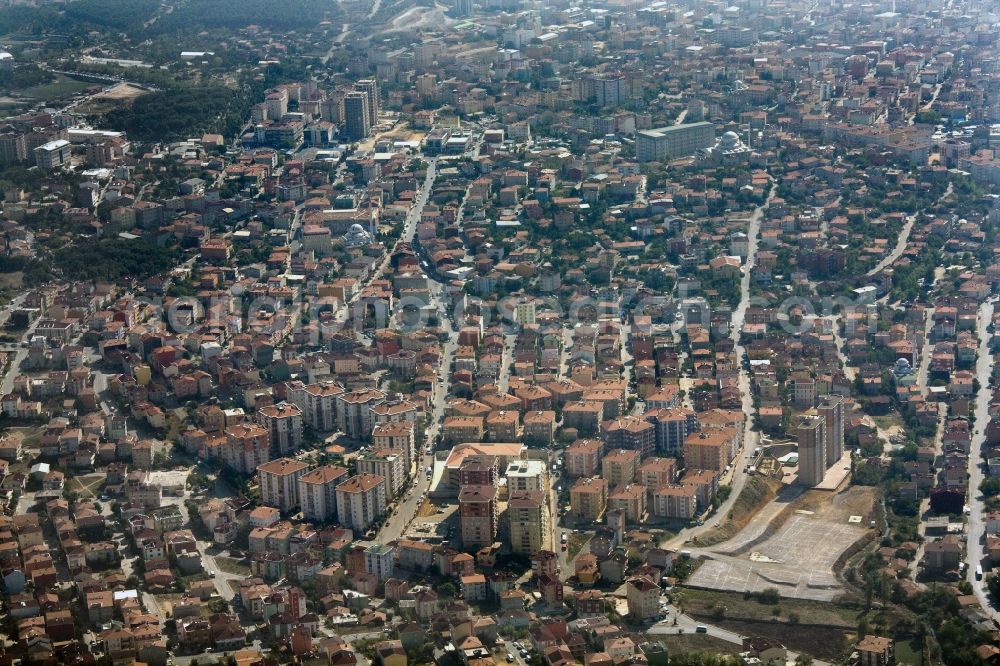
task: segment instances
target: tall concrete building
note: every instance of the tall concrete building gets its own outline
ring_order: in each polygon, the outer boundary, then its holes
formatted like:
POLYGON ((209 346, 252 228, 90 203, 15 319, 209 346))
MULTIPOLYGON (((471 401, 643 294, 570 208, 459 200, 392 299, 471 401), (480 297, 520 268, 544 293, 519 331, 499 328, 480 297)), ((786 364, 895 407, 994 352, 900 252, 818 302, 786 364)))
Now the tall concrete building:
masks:
POLYGON ((715 144, 715 128, 712 122, 699 122, 639 131, 636 136, 636 157, 639 162, 660 161, 693 155, 699 150, 710 147, 715 144))
POLYGON ((385 511, 387 503, 385 492, 384 480, 381 476, 366 474, 359 474, 339 484, 336 488, 337 515, 340 523, 344 526, 360 532, 367 530, 385 511))
POLYGON ((818 414, 824 419, 826 426, 826 467, 831 467, 841 459, 844 451, 844 406, 843 397, 838 395, 827 395, 821 397, 817 410, 818 414))
POLYGON ((459 496, 459 515, 461 542, 464 550, 474 552, 483 547, 493 544, 497 534, 498 524, 498 494, 496 486, 480 485, 468 485, 462 487, 459 496))
POLYGON ((271 441, 271 456, 283 456, 296 453, 301 447, 303 435, 303 427, 302 409, 296 404, 289 402, 281 402, 281 403, 263 406, 258 411, 257 417, 258 424, 270 431, 271 441))
POLYGON ((550 537, 550 519, 544 493, 537 491, 518 491, 511 494, 508 504, 507 512, 509 521, 510 543, 511 550, 516 553, 530 555, 547 547, 550 537))
POLYGON ((304 519, 322 522, 333 520, 337 515, 336 487, 348 473, 347 469, 334 465, 326 465, 312 470, 299 477, 298 482, 299 500, 304 519))
POLYGON ((344 120, 345 132, 348 139, 356 141, 363 140, 369 136, 371 129, 370 112, 368 108, 368 97, 365 92, 353 91, 346 94, 343 99, 344 109, 344 120))
POLYGON ((258 470, 260 482, 261 503, 266 506, 274 507, 285 513, 289 512, 298 507, 300 503, 299 492, 299 480, 305 473, 308 467, 305 463, 289 458, 282 458, 259 465, 258 470))
POLYGON ((355 84, 355 90, 366 94, 368 105, 368 115, 370 127, 374 127, 378 121, 378 116, 380 109, 380 96, 377 82, 373 79, 358 80, 355 84))
POLYGON ((798 444, 798 484, 810 487, 816 486, 823 480, 827 466, 826 461, 826 421, 821 416, 804 416, 797 427, 796 432, 798 444))

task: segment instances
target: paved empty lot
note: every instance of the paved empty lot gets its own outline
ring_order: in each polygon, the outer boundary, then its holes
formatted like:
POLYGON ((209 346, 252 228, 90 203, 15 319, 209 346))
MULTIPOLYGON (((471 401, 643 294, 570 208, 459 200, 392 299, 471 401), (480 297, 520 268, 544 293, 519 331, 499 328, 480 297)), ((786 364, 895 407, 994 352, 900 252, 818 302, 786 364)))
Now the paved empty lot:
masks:
MULTIPOLYGON (((741 592, 746 591, 755 592, 770 587, 777 588, 783 596, 826 601, 835 598, 842 589, 833 572, 833 565, 844 550, 867 532, 863 527, 821 519, 812 515, 796 514, 789 518, 776 534, 743 554, 736 556, 723 554, 722 550, 731 551, 732 542, 743 543, 750 541, 740 534, 717 551, 710 549, 694 551, 707 559, 688 581, 691 586, 741 592)), ((750 530, 759 535, 759 523, 750 530)))

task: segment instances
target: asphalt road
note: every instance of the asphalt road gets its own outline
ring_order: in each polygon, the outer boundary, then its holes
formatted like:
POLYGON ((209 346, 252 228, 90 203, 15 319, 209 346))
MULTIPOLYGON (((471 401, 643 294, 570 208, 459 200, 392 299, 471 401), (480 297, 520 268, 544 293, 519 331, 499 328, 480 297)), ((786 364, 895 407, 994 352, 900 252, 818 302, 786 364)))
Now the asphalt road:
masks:
POLYGON ((980 306, 977 323, 979 345, 976 367, 976 376, 981 385, 975 400, 975 427, 970 448, 969 461, 969 478, 968 482, 970 511, 967 524, 967 568, 966 575, 980 604, 988 615, 996 622, 1000 622, 1000 615, 990 602, 985 580, 976 580, 976 567, 984 560, 985 512, 984 497, 978 490, 984 476, 982 450, 985 440, 985 426, 990 421, 989 410, 991 395, 993 360, 989 344, 990 334, 988 330, 991 323, 997 298, 995 297, 980 306))

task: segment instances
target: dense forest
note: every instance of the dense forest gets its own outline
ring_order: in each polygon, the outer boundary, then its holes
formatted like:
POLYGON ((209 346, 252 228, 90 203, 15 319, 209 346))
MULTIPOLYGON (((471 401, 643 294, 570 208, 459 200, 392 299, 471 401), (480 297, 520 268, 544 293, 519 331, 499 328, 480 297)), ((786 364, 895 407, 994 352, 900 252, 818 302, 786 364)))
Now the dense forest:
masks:
POLYGON ((0 33, 32 33, 55 32, 78 34, 90 29, 99 29, 127 32, 132 38, 137 38, 195 30, 229 29, 236 30, 253 24, 272 31, 313 29, 323 18, 333 18, 338 11, 335 3, 328 0, 284 0, 278 9, 270 0, 187 0, 177 4, 171 12, 160 14, 161 0, 76 0, 65 5, 36 7, 18 6, 0 9, 0 33))
POLYGON ((249 25, 256 25, 266 29, 279 31, 315 28, 322 19, 334 17, 336 10, 336 3, 325 0, 285 0, 278 6, 268 0, 189 0, 172 12, 161 17, 146 30, 149 35, 195 30, 226 29, 239 29, 249 25))
POLYGON ((31 286, 42 284, 54 278, 59 278, 76 281, 115 281, 125 279, 143 279, 168 270, 176 264, 178 257, 177 250, 158 246, 143 240, 112 239, 81 239, 54 252, 51 258, 44 258, 0 255, 0 273, 24 272, 24 284, 31 286))
POLYGON ((14 90, 19 90, 47 83, 53 79, 52 74, 33 64, 16 67, 9 69, 0 69, 0 91, 6 92, 14 90))
POLYGON ((169 270, 175 265, 178 257, 177 250, 157 246, 144 240, 114 239, 94 239, 82 240, 56 251, 52 260, 53 265, 63 278, 75 280, 105 280, 112 281, 130 278, 141 279, 169 270))
POLYGON ((179 140, 209 132, 231 137, 238 133, 249 114, 250 99, 245 89, 238 91, 219 85, 191 87, 177 87, 148 94, 138 98, 130 105, 112 111, 105 116, 102 123, 111 128, 126 131, 131 138, 140 141, 179 140))

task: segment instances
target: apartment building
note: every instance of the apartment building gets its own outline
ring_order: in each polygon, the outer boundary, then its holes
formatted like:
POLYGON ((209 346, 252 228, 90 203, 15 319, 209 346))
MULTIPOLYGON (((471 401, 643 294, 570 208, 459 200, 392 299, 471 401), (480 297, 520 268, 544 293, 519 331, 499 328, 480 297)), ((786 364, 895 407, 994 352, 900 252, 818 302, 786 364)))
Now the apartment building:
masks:
POLYGON ((549 446, 553 443, 556 427, 556 413, 551 410, 536 410, 525 413, 523 417, 523 438, 526 443, 539 447, 549 446))
POLYGON ((337 514, 340 524, 360 532, 365 532, 385 511, 387 504, 384 479, 380 476, 367 474, 360 474, 346 480, 336 486, 336 494, 337 514))
POLYGON ((685 467, 689 468, 710 470, 722 472, 732 459, 734 448, 734 428, 723 428, 689 434, 684 440, 683 455, 685 467))
POLYGON ((301 410, 303 423, 316 431, 323 433, 337 431, 337 412, 336 401, 338 396, 345 393, 345 389, 332 381, 326 381, 307 385, 300 382, 292 382, 288 384, 286 393, 288 401, 298 406, 301 410))
POLYGON ((377 475, 383 477, 386 496, 389 500, 402 491, 408 474, 404 456, 402 450, 385 449, 370 452, 356 458, 357 474, 377 475))
POLYGON ((653 499, 652 516, 661 519, 692 519, 697 513, 697 498, 695 486, 687 485, 669 485, 656 488, 653 492, 653 499))
POLYGON ((597 474, 600 468, 600 461, 604 451, 604 441, 597 439, 581 439, 575 441, 564 450, 564 466, 566 475, 572 478, 588 477, 597 474))
POLYGON ((643 461, 637 469, 637 482, 651 489, 674 483, 677 479, 678 471, 677 460, 673 458, 651 457, 643 461))
POLYGON ((600 477, 579 478, 570 489, 571 514, 579 521, 598 521, 604 513, 607 505, 608 487, 608 482, 600 477))
POLYGON ((603 436, 608 448, 613 449, 618 448, 636 450, 642 458, 653 454, 656 448, 656 438, 655 425, 639 417, 631 416, 621 418, 603 423, 603 436))
POLYGON ((545 492, 548 486, 548 476, 545 462, 537 460, 515 460, 508 464, 505 474, 508 490, 511 496, 516 493, 531 492, 545 492))
POLYGON ((257 468, 259 474, 261 501, 263 505, 276 508, 283 513, 290 512, 298 507, 300 503, 299 494, 299 480, 309 468, 305 463, 290 458, 281 458, 264 463, 257 468))
POLYGON ((626 599, 630 621, 646 620, 658 616, 659 612, 660 587, 646 576, 637 576, 628 580, 626 586, 626 599))
POLYGON ((612 490, 607 499, 607 507, 609 511, 616 510, 623 511, 627 522, 638 523, 643 520, 646 512, 646 503, 647 491, 645 486, 633 483, 619 486, 612 490))
POLYGON ((363 389, 339 394, 336 399, 337 415, 337 422, 340 428, 349 438, 359 440, 367 440, 370 436, 374 427, 373 415, 371 408, 384 402, 386 398, 384 393, 375 389, 363 389))
POLYGON ((302 445, 303 427, 302 410, 297 404, 286 402, 264 406, 259 409, 257 415, 257 420, 260 425, 269 431, 271 440, 271 455, 276 456, 285 456, 297 452, 302 445))
POLYGON ((468 485, 462 487, 459 493, 459 519, 462 548, 468 552, 474 552, 485 546, 493 545, 497 535, 499 511, 497 490, 495 486, 483 485, 468 485))
POLYGON ((796 437, 798 442, 798 484, 810 487, 817 485, 822 482, 827 468, 826 459, 826 420, 819 416, 803 416, 795 430, 796 437))
POLYGON ((640 461, 640 455, 638 451, 627 449, 617 449, 608 452, 602 459, 602 475, 607 481, 610 488, 628 484, 635 481, 640 461))
POLYGON ((376 576, 381 583, 392 577, 394 570, 394 547, 384 544, 373 543, 364 550, 365 572, 376 576))
POLYGON ((509 521, 510 547, 513 552, 526 555, 532 554, 549 547, 551 530, 550 525, 549 512, 544 492, 539 491, 517 491, 511 493, 508 503, 507 513, 509 521))
POLYGON ((345 137, 352 141, 359 141, 369 137, 371 130, 371 113, 369 109, 368 97, 365 92, 354 91, 346 93, 343 97, 345 137))
POLYGON ((648 411, 644 414, 644 418, 652 423, 655 428, 656 450, 669 455, 678 455, 682 453, 685 438, 697 429, 697 421, 696 414, 692 409, 682 407, 656 409, 648 411))
POLYGON ((492 412, 486 417, 485 424, 488 440, 496 442, 504 442, 517 441, 519 438, 519 414, 517 411, 497 410, 492 412))
POLYGON ((260 466, 270 460, 270 435, 269 431, 254 423, 243 423, 233 425, 225 429, 226 440, 222 450, 222 459, 224 464, 241 474, 250 474, 260 466))
POLYGON ((326 465, 312 470, 303 474, 298 480, 298 491, 301 510, 305 519, 323 522, 334 520, 337 516, 337 502, 336 489, 338 484, 343 481, 348 472, 345 468, 333 465, 326 465))
POLYGON ((373 442, 372 447, 374 451, 393 450, 402 451, 405 459, 405 466, 407 470, 411 469, 412 465, 417 459, 415 436, 415 427, 413 423, 408 421, 383 423, 376 425, 373 431, 373 442))
POLYGON ((469 442, 480 442, 484 439, 485 427, 485 421, 482 417, 474 416, 450 416, 445 419, 441 427, 442 440, 447 445, 452 445, 469 442))
POLYGON ((837 395, 824 395, 820 399, 816 409, 819 416, 824 419, 826 428, 826 457, 825 464, 828 468, 840 461, 844 452, 844 429, 845 413, 843 396, 837 395))

